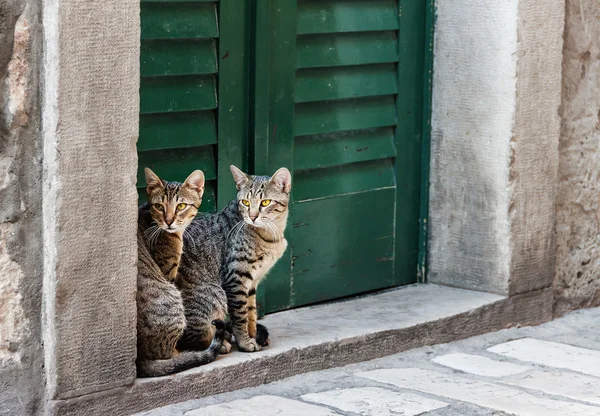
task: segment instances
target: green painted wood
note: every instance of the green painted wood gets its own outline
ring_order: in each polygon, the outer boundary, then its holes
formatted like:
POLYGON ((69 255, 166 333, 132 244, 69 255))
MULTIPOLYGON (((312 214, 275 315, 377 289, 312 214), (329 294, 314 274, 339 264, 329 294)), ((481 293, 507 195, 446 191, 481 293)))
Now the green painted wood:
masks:
MULTIPOLYGON (((255 84, 253 90, 255 101, 253 126, 255 130, 254 146, 255 150, 254 173, 270 175, 283 165, 293 172, 294 132, 294 104, 296 37, 296 0, 256 0, 256 6, 254 10, 256 32, 254 42, 254 48, 256 52, 254 67, 255 84)), ((291 294, 292 290, 290 278, 291 258, 291 250, 287 250, 270 273, 265 282, 259 286, 257 297, 260 313, 290 308, 291 304, 291 294)), ((286 238, 291 238, 291 227, 286 228, 286 238)), ((294 208, 290 206, 290 222, 294 215, 294 208)))
POLYGON ((324 169, 319 169, 303 171, 296 171, 293 198, 294 202, 304 202, 334 196, 385 188, 393 188, 395 184, 395 179, 392 159, 385 159, 358 163, 356 163, 324 169))
POLYGON ((311 103, 297 104, 296 112, 295 135, 303 135, 329 133, 350 130, 354 130, 390 126, 395 125, 397 119, 394 96, 388 96, 350 100, 311 103))
POLYGON ((370 64, 394 62, 398 61, 397 32, 393 31, 383 32, 348 33, 338 34, 310 35, 298 36, 297 63, 298 68, 305 68, 370 64))
POLYGON ((396 151, 394 139, 394 131, 392 127, 387 128, 353 131, 314 136, 304 136, 296 138, 295 142, 294 165, 297 170, 315 169, 378 159, 392 158, 396 156, 396 151))
POLYGON ((140 114, 169 112, 202 110, 213 109, 217 107, 216 86, 215 76, 211 75, 205 76, 193 76, 142 78, 140 86, 140 114))
POLYGON ((418 249, 420 208, 421 162, 423 123, 423 104, 425 33, 425 16, 426 6, 425 2, 412 0, 401 0, 399 6, 402 15, 400 28, 398 48, 401 59, 398 65, 398 77, 401 88, 396 101, 398 120, 396 131, 396 143, 398 156, 396 164, 397 192, 397 200, 404 202, 397 204, 396 235, 405 237, 396 239, 396 255, 397 271, 394 277, 398 285, 416 280, 418 264, 418 249))
POLYGON ((216 39, 194 39, 174 40, 171 39, 167 40, 143 40, 141 44, 141 54, 140 58, 141 68, 141 76, 179 75, 210 74, 217 72, 216 46, 216 39))
POLYGON ((155 171, 160 173, 167 180, 183 181, 193 170, 200 169, 204 172, 206 180, 211 180, 216 179, 216 171, 214 151, 212 146, 199 147, 140 152, 138 156, 138 183, 144 183, 145 178, 143 168, 148 167, 155 171))
POLYGON ((233 164, 243 169, 247 169, 248 147, 248 121, 249 106, 248 102, 249 86, 248 40, 246 36, 249 24, 248 18, 249 12, 247 2, 241 2, 237 0, 220 0, 221 34, 219 41, 219 78, 218 82, 219 94, 218 123, 219 136, 218 157, 218 174, 219 178, 218 197, 218 206, 220 210, 236 197, 237 191, 228 166, 233 164))
POLYGON ((395 189, 391 188, 304 203, 295 204, 294 229, 291 245, 294 249, 292 278, 295 283, 292 301, 294 305, 308 304, 388 287, 394 284, 394 239, 393 228, 389 226, 394 222, 395 189))
POLYGON ((343 67, 306 69, 298 71, 296 79, 296 92, 295 99, 297 103, 314 101, 333 100, 352 98, 396 94, 398 91, 397 76, 395 65, 391 64, 343 67))
POLYGON ((203 169, 207 179, 206 187, 200 212, 214 212, 217 208, 217 198, 221 207, 236 194, 232 181, 227 181, 230 163, 240 165, 246 157, 244 149, 248 131, 246 116, 248 109, 247 73, 248 57, 246 32, 239 29, 248 24, 247 7, 241 7, 237 0, 205 1, 157 1, 145 0, 141 8, 142 30, 141 63, 140 118, 138 189, 141 201, 145 200, 143 167, 149 166, 165 179, 183 181, 194 169, 203 169), (217 4, 222 18, 217 23, 217 4), (222 29, 219 37, 218 26, 222 29))
POLYGON ((172 39, 195 38, 214 38, 218 37, 218 32, 216 8, 216 3, 200 2, 168 2, 164 3, 145 2, 141 4, 141 39, 172 39))
POLYGON ((351 0, 347 1, 323 0, 312 0, 310 1, 300 1, 298 5, 298 18, 297 22, 298 34, 354 32, 385 30, 398 30, 397 7, 395 0, 351 0))
POLYGON ((209 110, 208 111, 175 113, 151 114, 144 114, 140 115, 140 126, 138 146, 138 151, 142 151, 163 149, 209 145, 217 143, 217 138, 214 111, 209 110))

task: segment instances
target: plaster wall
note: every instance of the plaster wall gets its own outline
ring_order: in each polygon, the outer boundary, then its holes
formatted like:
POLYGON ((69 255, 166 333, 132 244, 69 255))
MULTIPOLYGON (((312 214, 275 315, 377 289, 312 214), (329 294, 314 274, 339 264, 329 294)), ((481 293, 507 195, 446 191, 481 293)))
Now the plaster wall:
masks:
POLYGON ((466 0, 438 0, 435 32, 432 116, 431 169, 429 234, 429 282, 503 294, 507 294, 510 256, 508 210, 510 197, 509 186, 510 142, 515 114, 517 30, 518 0, 505 1, 485 0, 477 2, 466 0))
POLYGON ((429 236, 429 280, 434 283, 510 295, 550 287, 554 272, 554 239, 556 176, 558 161, 559 116, 564 5, 561 0, 527 2, 518 0, 502 1, 487 0, 474 3, 466 0, 438 0, 434 55, 434 63, 429 236))
POLYGON ((559 316, 572 309, 600 305, 600 20, 600 8, 597 0, 567 0, 563 69, 562 102, 562 123, 560 141, 560 157, 557 208, 557 227, 556 275, 554 280, 555 298, 554 314, 559 316))

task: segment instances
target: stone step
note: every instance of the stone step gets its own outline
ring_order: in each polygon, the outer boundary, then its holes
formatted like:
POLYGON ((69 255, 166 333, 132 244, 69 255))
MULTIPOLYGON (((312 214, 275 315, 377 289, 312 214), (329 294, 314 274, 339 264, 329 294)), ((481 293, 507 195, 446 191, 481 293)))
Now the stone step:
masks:
POLYGON ((52 403, 56 414, 75 414, 85 411, 86 416, 104 415, 123 416, 176 403, 268 383, 302 373, 337 367, 390 355, 422 346, 454 341, 516 325, 538 324, 551 319, 551 290, 544 290, 506 298, 498 295, 469 291, 434 285, 413 285, 343 301, 292 310, 267 316, 262 322, 270 331, 271 345, 262 351, 254 353, 235 352, 221 356, 213 363, 167 377, 139 379, 131 386, 52 403))

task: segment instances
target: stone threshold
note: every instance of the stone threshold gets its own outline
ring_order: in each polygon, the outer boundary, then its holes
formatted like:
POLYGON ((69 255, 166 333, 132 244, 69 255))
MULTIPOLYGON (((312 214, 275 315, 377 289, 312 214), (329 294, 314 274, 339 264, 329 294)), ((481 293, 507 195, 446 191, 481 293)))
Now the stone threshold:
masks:
POLYGON ((171 376, 151 379, 139 379, 132 385, 70 399, 52 401, 48 410, 53 415, 100 415, 123 416, 175 403, 268 383, 302 373, 320 370, 378 358, 423 346, 449 342, 517 325, 536 325, 550 320, 552 316, 552 293, 549 288, 507 298, 497 295, 429 284, 408 286, 342 301, 282 312, 267 316, 261 322, 269 328, 272 344, 261 352, 243 353, 237 351, 221 356, 213 363, 171 376))

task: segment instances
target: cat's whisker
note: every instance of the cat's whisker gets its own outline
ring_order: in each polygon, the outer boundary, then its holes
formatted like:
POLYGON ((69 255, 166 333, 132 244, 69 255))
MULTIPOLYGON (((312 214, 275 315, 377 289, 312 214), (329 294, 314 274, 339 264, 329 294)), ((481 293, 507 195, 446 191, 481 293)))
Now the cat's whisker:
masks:
POLYGON ((149 235, 150 233, 154 232, 155 229, 159 227, 156 225, 151 225, 151 226, 147 228, 144 232, 145 235, 149 235))
POLYGON ((156 228, 149 238, 149 243, 150 247, 153 247, 156 243, 162 231, 163 231, 162 228, 158 227, 156 227, 156 228))
POLYGON ((267 218, 267 221, 265 221, 265 224, 267 224, 274 234, 274 241, 281 239, 283 236, 283 234, 274 223, 273 221, 267 218))
POLYGON ((239 234, 247 224, 246 223, 245 221, 242 221, 241 225, 238 229, 234 237, 234 240, 237 240, 239 234))
POLYGON ((233 227, 231 228, 226 237, 226 241, 227 240, 240 224, 242 222, 240 221, 236 223, 235 223, 233 227))
POLYGON ((191 231, 189 225, 185 228, 184 233, 184 242, 185 240, 186 232, 189 239, 193 248, 195 252, 196 250, 195 240, 191 234, 191 231))
POLYGON ((267 227, 271 233, 273 237, 273 241, 276 241, 277 239, 277 235, 275 230, 274 229, 272 224, 268 221, 267 221, 264 223, 268 226, 267 227))
POLYGON ((234 225, 228 234, 226 239, 228 240, 232 234, 232 233, 236 232, 236 237, 237 235, 237 231, 242 228, 245 224, 244 220, 242 220, 240 221, 234 225))

